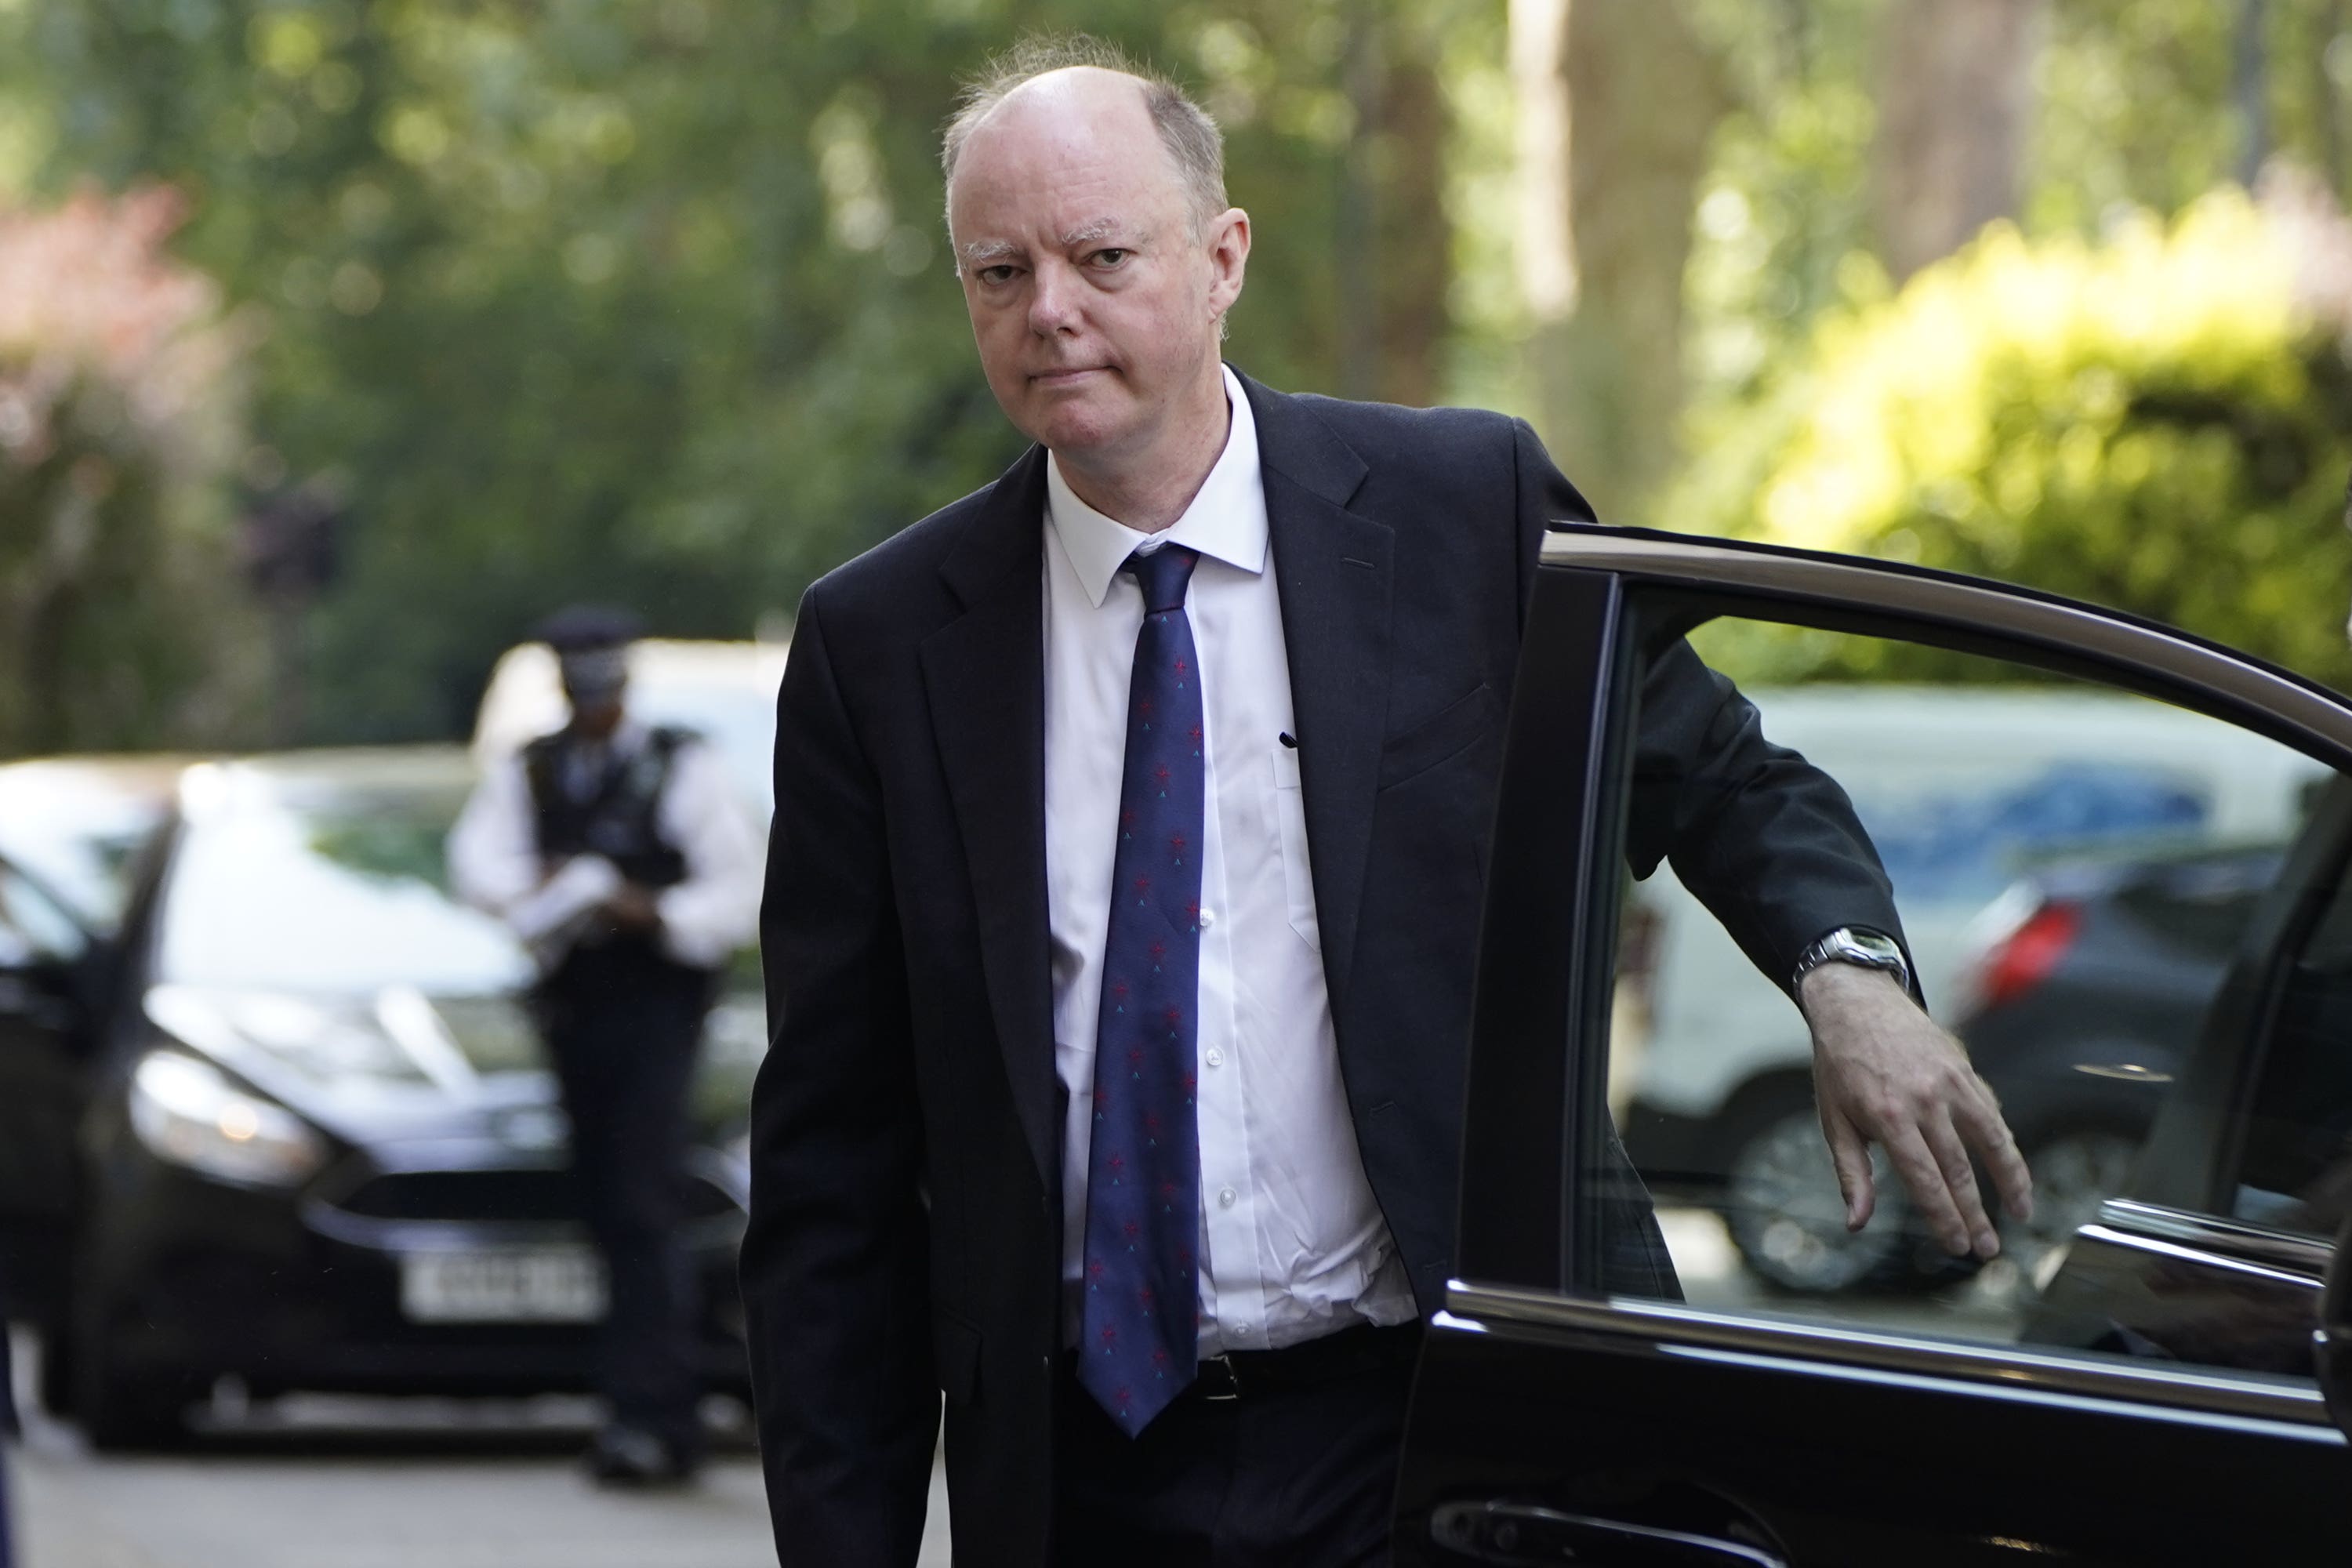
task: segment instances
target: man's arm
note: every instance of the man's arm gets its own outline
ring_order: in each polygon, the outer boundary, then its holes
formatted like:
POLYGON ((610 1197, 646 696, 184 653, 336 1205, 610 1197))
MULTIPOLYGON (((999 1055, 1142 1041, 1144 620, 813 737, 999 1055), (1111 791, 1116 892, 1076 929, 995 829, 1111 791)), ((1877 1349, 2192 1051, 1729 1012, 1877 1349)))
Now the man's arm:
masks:
POLYGON ((497 759, 485 773, 446 840, 446 855, 453 889, 461 900, 502 920, 544 968, 551 968, 591 918, 627 888, 617 870, 601 856, 576 856, 550 871, 539 853, 530 791, 522 759, 518 755, 497 759))
POLYGON ((501 917, 541 886, 546 878, 536 846, 528 785, 520 758, 508 755, 491 762, 469 795, 446 842, 446 855, 453 889, 464 902, 501 917))
POLYGON ((774 811, 761 928, 772 1043, 753 1091, 751 1213, 740 1265, 761 1450, 779 1560, 786 1565, 911 1567, 919 1554, 940 1403, 930 1349, 925 1226, 919 1195, 922 1154, 906 991, 878 782, 861 749, 837 685, 814 589, 803 602, 780 699, 774 811))
POLYGON ((699 968, 718 968, 754 935, 761 893, 760 840, 733 780, 715 747, 697 740, 680 746, 658 808, 664 837, 678 847, 685 864, 685 879, 653 895, 650 900, 664 948, 677 962, 699 968))
MULTIPOLYGON (((1902 940, 1889 880, 1843 790, 1798 753, 1766 742, 1755 708, 1677 637, 1660 650, 1645 676, 1628 827, 1627 857, 1638 877, 1669 858, 1685 885, 1707 906, 1767 978, 1785 985, 1806 946, 1840 925, 1870 926, 1902 940)), ((1948 1251, 1992 1256, 2000 1247, 1970 1167, 1969 1150, 1981 1159, 2011 1215, 2031 1215, 2031 1178, 1988 1086, 1969 1067, 1962 1048, 1883 973, 1832 963, 1806 975, 1800 1002, 1813 1037, 1817 1101, 1853 1229, 1865 1224, 1875 1204, 1867 1145, 1881 1143, 1925 1219, 1948 1251)), ((1524 605, 1549 521, 1593 520, 1592 510, 1551 462, 1523 421, 1515 429, 1524 605)))

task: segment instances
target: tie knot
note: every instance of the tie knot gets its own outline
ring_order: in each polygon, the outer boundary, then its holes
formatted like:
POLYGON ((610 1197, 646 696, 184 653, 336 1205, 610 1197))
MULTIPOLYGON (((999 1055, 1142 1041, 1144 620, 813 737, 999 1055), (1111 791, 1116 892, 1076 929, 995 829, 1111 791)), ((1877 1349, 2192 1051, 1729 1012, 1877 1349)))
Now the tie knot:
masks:
POLYGON ((1149 552, 1139 550, 1129 556, 1122 569, 1134 574, 1143 594, 1147 614, 1157 614, 1182 609, 1189 580, 1197 560, 1197 553, 1190 548, 1171 544, 1149 552))

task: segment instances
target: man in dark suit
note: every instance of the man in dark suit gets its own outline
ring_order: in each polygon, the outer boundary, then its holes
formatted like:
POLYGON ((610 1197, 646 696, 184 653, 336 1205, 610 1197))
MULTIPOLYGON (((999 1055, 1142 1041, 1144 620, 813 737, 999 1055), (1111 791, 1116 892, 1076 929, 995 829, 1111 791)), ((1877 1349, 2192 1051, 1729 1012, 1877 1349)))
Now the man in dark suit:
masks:
MULTIPOLYGON (((984 372, 1006 415, 1038 444, 1003 477, 824 579, 804 598, 782 697, 763 946, 774 1040, 756 1090, 743 1286, 775 1540, 786 1564, 913 1564, 942 1398, 959 1565, 1351 1563, 1380 1563, 1418 1321, 1439 1305, 1454 1245, 1460 1110, 1484 856, 1524 609, 1547 523, 1592 515, 1522 424, 1487 414, 1354 405, 1273 393, 1220 363, 1222 321, 1242 288, 1251 224, 1224 200, 1215 128, 1173 88, 1067 50, 1017 57, 950 122, 945 153, 951 237, 984 372)), ((1801 1000, 1814 1028, 1823 1113, 1857 1225, 1869 1210, 1867 1141, 1883 1142, 1950 1248, 1995 1249, 1964 1142, 2021 1205, 2023 1170, 1984 1088, 1909 999, 1885 878, 1837 786, 1761 738, 1752 708, 1677 645, 1647 684, 1631 857, 1643 873, 1666 858, 1801 1000)), ((1671 1267, 1640 1204, 1611 1261, 1625 1289, 1670 1292, 1671 1267)))

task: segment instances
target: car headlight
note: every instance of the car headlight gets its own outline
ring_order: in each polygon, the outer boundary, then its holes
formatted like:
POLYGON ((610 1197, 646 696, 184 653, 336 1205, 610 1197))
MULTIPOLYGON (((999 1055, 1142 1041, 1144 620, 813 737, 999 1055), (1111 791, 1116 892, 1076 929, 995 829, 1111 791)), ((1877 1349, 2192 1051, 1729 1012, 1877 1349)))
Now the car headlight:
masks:
POLYGON ((324 1163, 328 1152, 321 1135, 286 1109, 236 1088, 220 1071, 197 1058, 176 1051, 156 1050, 144 1057, 133 1070, 129 1104, 131 1125, 142 1144, 157 1157, 226 1181, 250 1185, 289 1186, 303 1181, 324 1163))

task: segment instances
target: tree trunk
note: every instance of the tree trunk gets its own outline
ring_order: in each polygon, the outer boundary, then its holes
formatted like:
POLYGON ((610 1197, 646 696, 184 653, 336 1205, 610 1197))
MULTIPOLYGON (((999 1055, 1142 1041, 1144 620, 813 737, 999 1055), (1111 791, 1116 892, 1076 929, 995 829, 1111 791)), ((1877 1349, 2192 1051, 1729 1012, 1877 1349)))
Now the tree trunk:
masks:
POLYGON ((2237 173, 2239 183, 2250 191, 2254 188, 2270 153, 2272 137, 2268 93, 2267 37, 2268 8, 2266 0, 2240 0, 2233 34, 2232 96, 2239 133, 2237 173))
MULTIPOLYGON (((1730 102, 1722 75, 1675 0, 1569 0, 1564 27, 1559 27, 1568 121, 1566 216, 1573 307, 1564 322, 1538 327, 1532 345, 1544 435, 1560 463, 1606 520, 1633 521, 1644 498, 1666 475, 1675 457, 1684 392, 1682 338, 1684 284, 1696 200, 1714 130, 1730 102)), ((1543 25, 1542 5, 1514 6, 1513 26, 1543 25)))
POLYGON ((1344 192, 1339 224, 1340 392, 1343 395, 1423 405, 1435 401, 1449 309, 1451 227, 1444 208, 1444 156, 1450 131, 1433 43, 1398 35, 1399 24, 1381 21, 1376 5, 1359 0, 1342 65, 1343 81, 1360 127, 1343 164, 1344 192))
POLYGON ((1450 226, 1444 205, 1444 157, 1450 130, 1433 47, 1417 47, 1392 56, 1384 73, 1379 170, 1382 199, 1376 214, 1376 248, 1383 262, 1374 299, 1381 353, 1373 394, 1383 401, 1424 406, 1437 400, 1441 351, 1448 327, 1451 277, 1450 226))
POLYGON ((2032 68, 2043 32, 2048 0, 1895 0, 1884 37, 1874 184, 1882 256, 1897 281, 1964 246, 1986 224, 2017 211, 2020 162, 2033 105, 2032 68))

